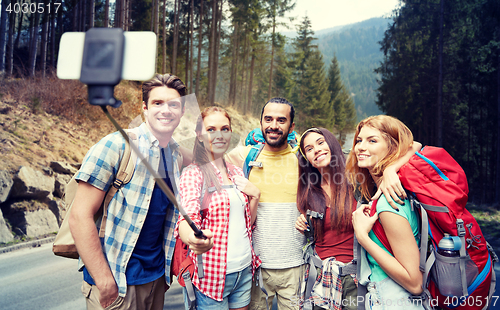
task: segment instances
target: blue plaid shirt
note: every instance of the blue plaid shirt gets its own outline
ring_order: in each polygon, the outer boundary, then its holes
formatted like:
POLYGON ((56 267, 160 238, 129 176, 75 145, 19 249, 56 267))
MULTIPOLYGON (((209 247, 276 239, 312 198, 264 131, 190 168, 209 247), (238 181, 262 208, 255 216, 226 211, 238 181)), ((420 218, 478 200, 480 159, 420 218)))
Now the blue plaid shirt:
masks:
MULTIPOLYGON (((143 224, 146 218, 152 194, 155 184, 155 180, 138 158, 135 170, 131 181, 120 189, 111 201, 108 207, 108 215, 105 230, 105 235, 101 242, 104 252, 118 287, 120 296, 125 296, 127 289, 127 283, 125 273, 126 267, 139 236, 143 224)), ((112 184, 125 148, 125 141, 118 131, 105 137, 91 148, 86 155, 75 179, 86 182, 104 191, 108 190, 112 184)), ((135 143, 154 169, 158 171, 161 156, 159 142, 150 132, 144 122, 138 127, 130 130, 138 136, 135 143)), ((165 279, 167 283, 171 284, 170 268, 175 242, 173 234, 179 211, 172 205, 167 211, 164 230, 165 268, 165 279)), ((177 184, 179 183, 180 174, 179 163, 182 163, 182 157, 179 152, 179 145, 172 139, 169 144, 172 154, 174 182, 172 182, 175 194, 178 196, 177 184)))

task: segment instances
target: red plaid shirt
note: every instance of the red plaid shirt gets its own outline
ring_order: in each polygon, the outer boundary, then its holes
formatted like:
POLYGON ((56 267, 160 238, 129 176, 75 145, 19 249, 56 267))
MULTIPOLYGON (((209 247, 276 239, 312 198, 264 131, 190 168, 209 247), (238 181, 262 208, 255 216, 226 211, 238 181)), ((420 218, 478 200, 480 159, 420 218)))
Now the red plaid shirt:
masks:
MULTIPOLYGON (((183 171, 180 179, 179 190, 182 205, 195 224, 203 230, 209 229, 214 233, 213 242, 214 244, 212 249, 202 255, 203 261, 204 277, 200 280, 198 276, 197 257, 193 252, 190 252, 190 256, 194 263, 195 267, 195 271, 193 277, 193 284, 205 295, 218 301, 222 301, 225 282, 229 221, 230 202, 228 193, 224 189, 219 192, 216 191, 211 194, 209 206, 204 212, 206 212, 203 222, 201 224, 200 206, 203 177, 202 172, 196 164, 192 164, 183 171)), ((248 202, 248 197, 244 194, 245 200, 245 223, 249 237, 248 244, 251 248, 252 256, 252 273, 261 263, 260 259, 256 256, 252 246, 252 240, 251 217, 248 202)), ((228 175, 230 177, 237 174, 243 176, 243 170, 227 162, 228 175)), ((224 184, 220 171, 212 163, 221 184, 224 184)), ((177 235, 179 223, 185 219, 180 215, 176 229, 177 235)), ((206 194, 208 194, 208 186, 205 187, 206 194)))

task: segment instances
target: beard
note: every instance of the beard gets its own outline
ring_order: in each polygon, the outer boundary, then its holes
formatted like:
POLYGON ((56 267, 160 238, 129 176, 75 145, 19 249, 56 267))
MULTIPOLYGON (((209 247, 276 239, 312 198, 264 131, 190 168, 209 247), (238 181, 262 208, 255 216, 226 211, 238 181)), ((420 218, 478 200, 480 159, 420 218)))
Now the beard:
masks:
MULTIPOLYGON (((279 130, 276 130, 266 129, 263 133, 264 138, 267 144, 272 147, 280 147, 284 145, 287 142, 288 134, 286 134, 282 131, 278 129, 279 130), (270 134, 271 133, 276 133, 282 135, 276 140, 272 140, 268 138, 268 134, 270 134)), ((287 131, 288 133, 289 129, 289 127, 287 131)))

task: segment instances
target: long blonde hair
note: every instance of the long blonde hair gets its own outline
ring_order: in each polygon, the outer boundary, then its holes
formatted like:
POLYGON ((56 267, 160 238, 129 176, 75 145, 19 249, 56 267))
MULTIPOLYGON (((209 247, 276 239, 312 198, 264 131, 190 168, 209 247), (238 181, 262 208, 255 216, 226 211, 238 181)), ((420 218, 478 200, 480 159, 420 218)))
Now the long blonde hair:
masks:
POLYGON ((381 177, 386 167, 392 164, 407 153, 413 142, 413 134, 406 125, 399 120, 393 117, 385 115, 378 115, 376 116, 371 116, 361 121, 358 125, 354 136, 353 147, 348 157, 346 167, 346 174, 349 182, 355 186, 359 186, 360 191, 364 198, 370 200, 372 194, 370 186, 373 184, 373 178, 367 168, 359 168, 358 161, 355 152, 356 141, 362 128, 366 126, 379 130, 383 138, 388 145, 388 152, 385 158, 381 159, 372 169, 372 174, 377 177, 381 177))
POLYGON ((196 125, 195 131, 197 135, 193 151, 194 163, 198 165, 202 172, 206 186, 215 186, 218 192, 222 189, 215 171, 213 167, 210 163, 210 158, 209 154, 204 145, 199 139, 201 135, 204 126, 203 121, 205 117, 214 113, 221 113, 229 120, 229 124, 231 127, 231 119, 227 112, 223 109, 219 107, 215 106, 211 106, 204 109, 201 114, 198 118, 196 125))

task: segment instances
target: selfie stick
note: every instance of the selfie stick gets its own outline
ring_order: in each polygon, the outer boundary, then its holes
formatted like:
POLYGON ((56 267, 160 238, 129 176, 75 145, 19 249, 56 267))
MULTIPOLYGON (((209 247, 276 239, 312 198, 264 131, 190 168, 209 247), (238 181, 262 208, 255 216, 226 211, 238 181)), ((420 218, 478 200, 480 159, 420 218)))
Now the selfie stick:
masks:
POLYGON ((109 113, 107 109, 108 105, 118 109, 122 102, 114 98, 114 88, 122 79, 125 39, 122 28, 91 28, 86 32, 83 52, 83 56, 80 79, 81 82, 88 85, 88 100, 90 104, 100 106, 108 118, 129 144, 144 165, 154 178, 156 182, 169 199, 179 211, 189 225, 194 230, 194 235, 198 238, 206 239, 206 237, 200 229, 198 229, 186 212, 178 203, 173 193, 160 175, 155 171, 136 146, 130 140, 128 136, 125 132, 109 113))
POLYGON ((167 196, 169 199, 179 211, 189 225, 193 230, 194 234, 197 238, 206 239, 206 237, 201 230, 197 227, 181 205, 179 205, 173 193, 161 176, 157 173, 139 150, 135 144, 131 142, 128 136, 122 128, 110 114, 105 105, 101 105, 101 108, 104 112, 108 118, 122 135, 127 142, 128 142, 132 149, 138 156, 142 163, 153 176, 156 182, 156 183, 167 196))

